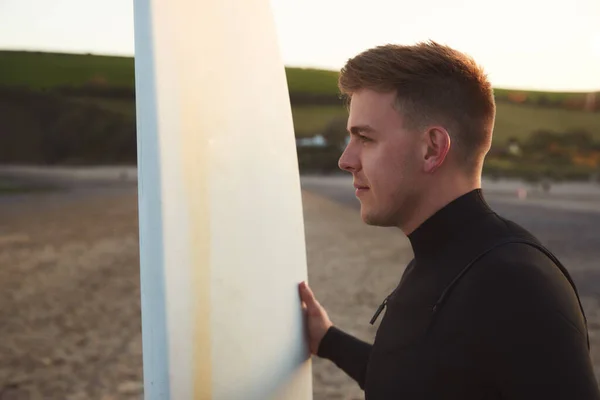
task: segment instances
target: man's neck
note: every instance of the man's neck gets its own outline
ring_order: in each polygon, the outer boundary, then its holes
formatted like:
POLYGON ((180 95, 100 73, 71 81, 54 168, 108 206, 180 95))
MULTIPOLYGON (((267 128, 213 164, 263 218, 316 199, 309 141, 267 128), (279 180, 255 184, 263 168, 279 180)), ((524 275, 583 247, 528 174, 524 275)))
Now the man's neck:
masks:
POLYGON ((465 194, 481 187, 481 175, 471 178, 454 175, 453 179, 439 177, 438 182, 428 186, 431 189, 423 193, 417 203, 410 219, 401 225, 400 228, 407 237, 424 222, 441 209, 456 199, 465 194))

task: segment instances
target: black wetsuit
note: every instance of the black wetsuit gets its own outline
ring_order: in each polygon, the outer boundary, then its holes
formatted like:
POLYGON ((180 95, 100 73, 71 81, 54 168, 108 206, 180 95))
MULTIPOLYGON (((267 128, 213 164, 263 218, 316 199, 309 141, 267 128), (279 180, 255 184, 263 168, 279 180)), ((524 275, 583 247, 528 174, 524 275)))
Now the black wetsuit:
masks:
POLYGON ((536 247, 520 243, 498 244, 510 238, 520 238, 539 243, 532 235, 520 226, 497 215, 491 210, 479 189, 460 197, 432 216, 409 236, 415 257, 407 267, 398 286, 389 298, 373 345, 363 342, 335 327, 330 328, 320 344, 318 355, 333 362, 355 380, 365 392, 366 400, 460 399, 587 400, 600 399, 600 395, 589 352, 586 322, 576 293, 564 268, 536 247), (475 262, 470 263, 493 246, 498 245, 475 262))

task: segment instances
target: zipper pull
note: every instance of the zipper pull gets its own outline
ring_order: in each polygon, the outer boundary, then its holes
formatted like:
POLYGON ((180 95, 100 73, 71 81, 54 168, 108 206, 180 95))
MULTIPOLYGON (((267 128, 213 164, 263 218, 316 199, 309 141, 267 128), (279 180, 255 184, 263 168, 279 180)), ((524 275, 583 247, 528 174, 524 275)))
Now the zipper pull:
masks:
POLYGON ((386 306, 388 301, 389 296, 387 297, 386 297, 382 303, 378 308, 372 318, 370 322, 371 325, 373 325, 379 316, 386 306))

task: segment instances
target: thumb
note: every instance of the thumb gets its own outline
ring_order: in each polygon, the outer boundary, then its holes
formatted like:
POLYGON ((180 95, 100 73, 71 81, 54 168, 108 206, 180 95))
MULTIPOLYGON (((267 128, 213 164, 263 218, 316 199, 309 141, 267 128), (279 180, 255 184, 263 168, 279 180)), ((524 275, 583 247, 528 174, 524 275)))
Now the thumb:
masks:
POLYGON ((301 300, 306 304, 308 311, 319 309, 320 305, 316 299, 312 291, 306 282, 302 282, 300 285, 300 294, 301 300))

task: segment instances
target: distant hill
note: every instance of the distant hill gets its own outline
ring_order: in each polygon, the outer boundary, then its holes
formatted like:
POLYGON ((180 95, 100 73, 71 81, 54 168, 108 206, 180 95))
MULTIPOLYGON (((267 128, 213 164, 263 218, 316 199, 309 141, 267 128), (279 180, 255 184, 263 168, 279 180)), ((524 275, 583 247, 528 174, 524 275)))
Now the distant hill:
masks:
MULTIPOLYGON (((22 86, 31 90, 57 92, 68 95, 69 100, 78 104, 96 106, 111 113, 121 115, 128 121, 134 122, 135 111, 134 94, 134 58, 128 57, 82 54, 70 54, 17 51, 0 51, 0 86, 22 86)), ((600 113, 585 112, 582 105, 586 95, 582 93, 561 93, 509 90, 497 88, 495 92, 498 104, 495 133, 495 145, 502 145, 511 137, 523 139, 535 130, 548 129, 563 132, 578 130, 588 131, 595 137, 600 138, 600 113)), ((343 118, 347 113, 339 100, 337 85, 338 71, 285 67, 291 100, 296 136, 300 137, 311 136, 322 132, 335 119, 343 118)), ((600 111, 600 94, 597 99, 597 107, 600 111)))
MULTIPOLYGON (((33 89, 49 89, 59 86, 67 85, 71 86, 93 84, 134 88, 134 59, 130 57, 111 56, 84 54, 71 54, 16 51, 0 51, 0 85, 20 85, 27 86, 33 89)), ((337 72, 314 69, 306 69, 286 67, 286 72, 290 92, 332 95, 337 96, 337 72)))
MULTIPOLYGON (((24 85, 34 89, 49 88, 64 85, 82 85, 94 83, 102 85, 134 88, 134 57, 108 56, 102 55, 15 51, 0 50, 0 85, 24 85)), ((337 96, 338 92, 337 85, 338 71, 285 67, 290 93, 304 93, 337 96)), ((497 97, 501 99, 507 99, 512 95, 514 102, 522 102, 527 97, 535 102, 541 98, 545 98, 549 103, 562 101, 568 98, 582 98, 585 93, 525 91, 496 88, 495 92, 497 97)))
POLYGON ((27 86, 33 89, 51 88, 62 85, 82 85, 93 82, 104 83, 113 86, 119 86, 134 87, 134 59, 130 57, 123 57, 71 54, 15 51, 0 51, 0 85, 20 85, 27 86))

